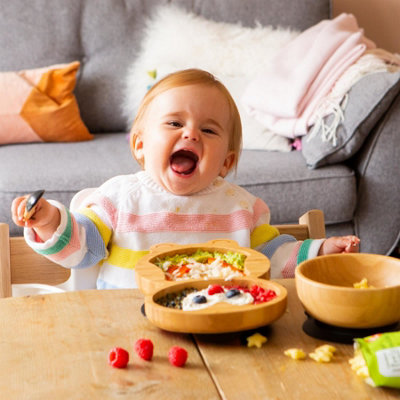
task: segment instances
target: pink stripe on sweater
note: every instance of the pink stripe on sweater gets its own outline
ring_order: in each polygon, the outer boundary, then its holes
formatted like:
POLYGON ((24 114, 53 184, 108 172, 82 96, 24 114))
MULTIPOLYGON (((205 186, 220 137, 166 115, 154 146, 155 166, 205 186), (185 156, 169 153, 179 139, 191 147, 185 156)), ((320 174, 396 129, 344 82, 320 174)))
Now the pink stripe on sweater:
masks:
POLYGON ((119 215, 118 224, 116 230, 120 232, 143 232, 141 233, 172 231, 195 232, 199 231, 206 232, 231 232, 243 229, 252 229, 253 225, 253 216, 248 210, 239 210, 227 215, 203 214, 179 214, 164 212, 150 214, 141 216, 127 213, 119 215))
POLYGON ((257 198, 255 203, 253 207, 253 226, 255 226, 261 216, 267 214, 269 215, 270 214, 270 210, 267 204, 259 198, 257 198))
POLYGON ((299 249, 302 243, 303 242, 297 242, 293 249, 293 250, 287 262, 282 271, 282 274, 283 278, 294 278, 294 273, 297 263, 297 257, 299 249))
POLYGON ((100 195, 90 195, 81 206, 87 207, 96 203, 106 212, 111 222, 113 229, 119 232, 140 232, 145 233, 152 232, 175 231, 185 231, 194 232, 198 231, 219 232, 231 232, 243 229, 248 229, 252 230, 262 215, 271 213, 268 207, 261 199, 257 199, 253 207, 253 213, 247 210, 239 210, 230 214, 225 215, 209 214, 179 214, 167 212, 162 212, 143 215, 138 215, 125 212, 118 213, 118 211, 112 202, 100 195))
POLYGON ((54 255, 51 255, 49 258, 54 261, 60 261, 65 259, 75 252, 80 250, 79 229, 78 225, 73 215, 71 215, 72 221, 72 228, 71 239, 69 243, 59 252, 54 255))
POLYGON ((89 207, 94 204, 98 205, 105 211, 108 216, 110 220, 112 225, 112 229, 115 229, 117 225, 118 218, 118 214, 117 209, 111 201, 107 198, 98 194, 92 194, 83 202, 82 207, 89 207))

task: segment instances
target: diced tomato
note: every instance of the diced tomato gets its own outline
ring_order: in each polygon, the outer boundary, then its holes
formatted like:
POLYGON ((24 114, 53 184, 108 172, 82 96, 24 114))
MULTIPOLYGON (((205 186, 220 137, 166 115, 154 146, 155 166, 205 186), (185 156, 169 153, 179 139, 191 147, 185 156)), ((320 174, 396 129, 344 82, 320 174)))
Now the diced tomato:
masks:
POLYGON ((230 266, 226 261, 222 261, 222 267, 229 267, 230 266))
POLYGON ((244 273, 243 271, 238 268, 237 268, 232 265, 230 265, 228 264, 232 270, 239 272, 243 275, 244 273))
POLYGON ((208 258, 207 261, 208 264, 210 264, 215 261, 215 258, 208 258))
POLYGON ((182 265, 179 269, 179 273, 178 271, 177 277, 181 277, 186 274, 190 271, 190 267, 189 269, 185 263, 184 265, 182 265))
POLYGON ((172 274, 177 268, 178 270, 178 266, 176 265, 172 265, 168 267, 167 272, 167 273, 172 274))

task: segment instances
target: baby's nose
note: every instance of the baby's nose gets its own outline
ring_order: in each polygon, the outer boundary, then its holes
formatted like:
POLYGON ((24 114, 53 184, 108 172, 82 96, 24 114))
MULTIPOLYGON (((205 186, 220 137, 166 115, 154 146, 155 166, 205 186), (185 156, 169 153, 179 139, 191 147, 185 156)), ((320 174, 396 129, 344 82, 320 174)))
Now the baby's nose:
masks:
POLYGON ((184 130, 183 135, 183 139, 194 141, 198 141, 199 139, 199 135, 196 129, 190 128, 188 128, 184 130))

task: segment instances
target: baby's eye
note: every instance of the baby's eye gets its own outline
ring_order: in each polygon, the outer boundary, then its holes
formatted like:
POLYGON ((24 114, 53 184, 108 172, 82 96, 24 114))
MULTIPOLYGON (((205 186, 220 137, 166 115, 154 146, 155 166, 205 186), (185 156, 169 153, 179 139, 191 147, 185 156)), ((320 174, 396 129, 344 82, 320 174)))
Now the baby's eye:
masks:
POLYGON ((180 122, 176 121, 169 121, 168 120, 167 125, 174 127, 182 127, 182 124, 180 122))
POLYGON ((204 128, 202 130, 204 133, 215 134, 217 133, 212 129, 208 128, 204 128))

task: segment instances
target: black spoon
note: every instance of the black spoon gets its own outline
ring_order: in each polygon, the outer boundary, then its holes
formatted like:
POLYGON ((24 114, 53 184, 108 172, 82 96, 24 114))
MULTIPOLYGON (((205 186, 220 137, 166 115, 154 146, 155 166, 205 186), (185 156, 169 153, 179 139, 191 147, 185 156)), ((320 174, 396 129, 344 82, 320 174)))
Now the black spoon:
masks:
POLYGON ((45 191, 46 190, 38 190, 29 195, 25 208, 24 217, 25 221, 30 219, 35 212, 35 208, 38 202, 43 195, 45 191))

